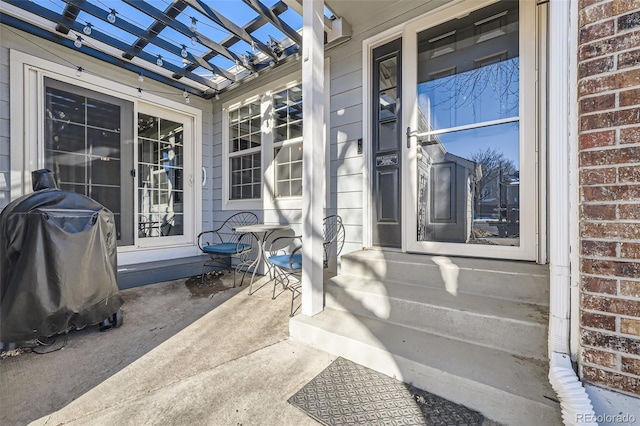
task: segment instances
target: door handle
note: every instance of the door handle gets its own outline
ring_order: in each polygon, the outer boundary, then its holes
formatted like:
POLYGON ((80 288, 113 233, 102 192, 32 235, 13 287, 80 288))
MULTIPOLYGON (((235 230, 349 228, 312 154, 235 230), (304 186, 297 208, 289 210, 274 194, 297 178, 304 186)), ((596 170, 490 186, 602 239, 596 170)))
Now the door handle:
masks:
POLYGON ((411 143, 410 138, 416 135, 416 132, 412 131, 410 127, 407 127, 406 134, 406 138, 407 148, 409 148, 411 147, 411 143))

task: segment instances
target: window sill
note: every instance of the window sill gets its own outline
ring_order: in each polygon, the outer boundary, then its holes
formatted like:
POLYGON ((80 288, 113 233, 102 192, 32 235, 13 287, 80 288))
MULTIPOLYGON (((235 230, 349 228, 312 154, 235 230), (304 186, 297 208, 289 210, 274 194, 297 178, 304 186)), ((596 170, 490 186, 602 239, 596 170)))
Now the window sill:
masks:
POLYGON ((258 210, 263 210, 263 204, 262 199, 245 199, 243 200, 229 200, 223 201, 222 206, 222 210, 235 210, 239 211, 258 210))

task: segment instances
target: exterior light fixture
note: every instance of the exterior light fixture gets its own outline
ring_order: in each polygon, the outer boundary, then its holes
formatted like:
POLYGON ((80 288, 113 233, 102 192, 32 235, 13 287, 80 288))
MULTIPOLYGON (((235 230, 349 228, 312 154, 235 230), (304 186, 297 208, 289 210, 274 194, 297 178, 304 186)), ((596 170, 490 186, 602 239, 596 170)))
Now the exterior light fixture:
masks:
POLYGON ((161 55, 157 55, 156 65, 160 67, 164 66, 163 65, 162 55, 161 57, 161 55))
POLYGON ((192 32, 196 32, 197 28, 197 19, 195 17, 191 17, 191 26, 190 24, 189 28, 192 32))
POLYGON ((273 66, 274 68, 276 64, 274 60, 270 60, 272 61, 269 61, 269 67, 273 68, 273 66))
POLYGON ((267 45, 271 50, 277 57, 281 56, 283 52, 282 45, 276 40, 271 36, 269 36, 270 39, 267 45))
POLYGON ((187 95, 185 98, 185 103, 188 104, 190 103, 190 98, 188 94, 187 95))
POLYGON ((188 54, 188 52, 186 46, 183 44, 182 46, 181 55, 183 58, 187 58, 188 54))
POLYGON ((253 55, 251 55, 248 51, 247 54, 242 55, 242 63, 244 67, 248 69, 251 65, 254 59, 253 55))
POLYGON ((188 92, 187 92, 185 88, 183 92, 183 97, 186 98, 190 97, 189 96, 188 92))
POLYGON ((216 89, 215 94, 214 96, 216 100, 219 100, 220 99, 218 91, 216 89))
POLYGON ((75 73, 77 77, 81 77, 83 70, 83 68, 79 66, 78 66, 76 70, 76 73, 75 73))
POLYGON ((196 46, 198 42, 199 41, 197 37, 195 37, 195 36, 191 38, 191 42, 193 46, 196 46))
POLYGON ((81 48, 83 43, 82 42, 82 38, 78 35, 75 41, 74 42, 74 46, 77 48, 81 48))
POLYGON ((142 88, 137 88, 137 93, 138 97, 142 97, 142 88))
POLYGON ((142 72, 140 72, 138 77, 138 81, 142 83, 144 81, 144 77, 142 72))
POLYGON ((86 35, 90 35, 92 30, 92 25, 91 23, 87 23, 83 29, 84 34, 86 35))
POLYGON ((110 13, 107 16, 107 21, 112 24, 114 24, 116 21, 116 15, 117 13, 115 9, 111 9, 110 13))

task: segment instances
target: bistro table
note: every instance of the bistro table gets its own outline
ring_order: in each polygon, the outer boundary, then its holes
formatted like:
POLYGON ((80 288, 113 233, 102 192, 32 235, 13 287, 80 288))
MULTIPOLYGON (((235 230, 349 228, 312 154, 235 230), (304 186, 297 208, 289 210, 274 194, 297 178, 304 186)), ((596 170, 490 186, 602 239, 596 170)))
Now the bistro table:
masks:
MULTIPOLYGON (((258 224, 234 227, 234 231, 241 233, 250 233, 255 237, 258 244, 258 253, 256 259, 250 262, 246 267, 253 270, 249 288, 249 295, 252 295, 252 287, 256 271, 261 262, 264 258, 264 244, 268 236, 277 231, 284 231, 291 230, 290 225, 268 224, 264 224, 258 223, 258 224)), ((270 265, 267 265, 269 273, 270 271, 270 265)))

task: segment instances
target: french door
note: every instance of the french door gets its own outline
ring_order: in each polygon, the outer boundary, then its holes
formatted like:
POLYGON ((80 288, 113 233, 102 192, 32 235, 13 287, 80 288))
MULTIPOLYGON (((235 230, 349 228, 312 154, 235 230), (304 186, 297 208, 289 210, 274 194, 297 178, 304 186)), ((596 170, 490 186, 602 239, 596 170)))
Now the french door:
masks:
POLYGON ((403 177, 405 251, 467 256, 535 260, 537 219, 535 96, 535 15, 534 2, 503 1, 485 2, 482 8, 477 1, 463 2, 405 26, 402 36, 403 62, 403 120, 405 132, 403 177))
POLYGON ((118 247, 154 247, 190 243, 194 236, 194 215, 193 142, 193 120, 189 116, 140 102, 135 106, 133 102, 45 77, 44 166, 53 171, 60 189, 81 193, 94 199, 114 213, 118 247))

